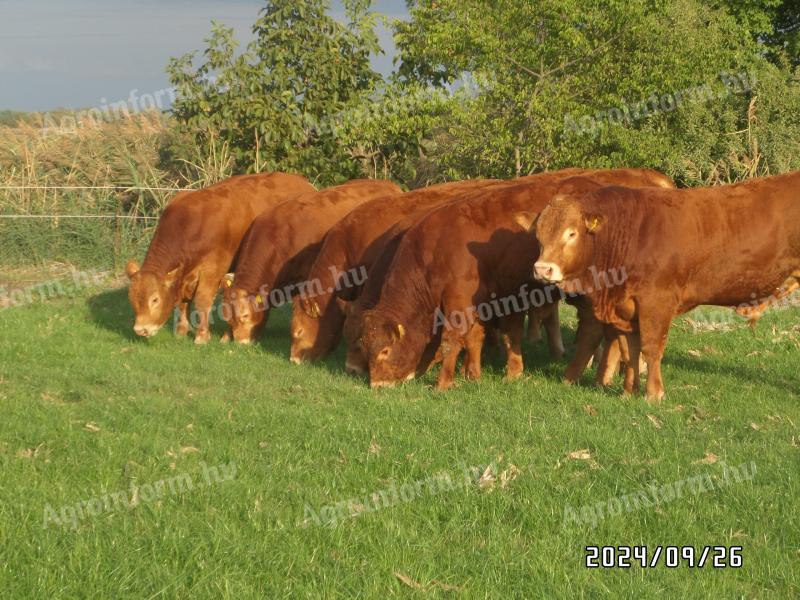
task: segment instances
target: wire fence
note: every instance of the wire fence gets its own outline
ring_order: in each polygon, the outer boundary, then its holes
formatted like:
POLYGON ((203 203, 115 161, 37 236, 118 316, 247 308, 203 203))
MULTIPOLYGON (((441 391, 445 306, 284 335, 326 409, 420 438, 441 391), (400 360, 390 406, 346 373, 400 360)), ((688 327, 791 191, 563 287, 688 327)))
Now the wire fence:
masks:
POLYGON ((0 266, 24 266, 61 262, 81 267, 106 268, 119 271, 129 258, 141 257, 150 241, 162 208, 170 196, 176 193, 196 189, 179 187, 116 185, 2 185, 0 189, 0 266))
POLYGON ((113 186, 109 185, 103 186, 41 186, 15 185, 13 186, 0 186, 0 190, 12 190, 16 191, 27 190, 41 190, 45 191, 64 190, 69 190, 73 191, 82 190, 105 190, 128 191, 171 191, 175 192, 186 191, 194 191, 198 188, 155 187, 129 186, 113 186))

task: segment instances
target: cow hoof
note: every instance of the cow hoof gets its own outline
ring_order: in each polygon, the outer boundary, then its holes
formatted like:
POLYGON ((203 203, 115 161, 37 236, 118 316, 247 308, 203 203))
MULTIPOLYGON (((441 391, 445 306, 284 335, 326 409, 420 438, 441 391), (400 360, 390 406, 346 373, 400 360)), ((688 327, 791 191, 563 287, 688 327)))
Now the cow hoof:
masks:
POLYGON ((657 405, 661 403, 664 398, 665 394, 664 392, 660 392, 657 394, 647 394, 645 399, 648 404, 653 405, 657 405))
POLYGON ((210 334, 200 335, 199 333, 195 338, 194 343, 197 345, 203 345, 207 344, 210 340, 210 334))
POLYGON ((443 381, 445 382, 439 381, 436 386, 436 390, 442 392, 449 390, 453 385, 453 381, 443 381))
POLYGON ((506 368, 506 372, 505 379, 508 381, 512 381, 517 379, 522 376, 524 369, 521 364, 517 364, 506 368))
POLYGON ((189 327, 187 326, 180 326, 176 328, 175 332, 176 336, 181 337, 182 337, 186 336, 189 332, 189 327))
POLYGON ((229 332, 225 332, 221 338, 220 343, 226 344, 230 342, 231 340, 231 336, 229 332))

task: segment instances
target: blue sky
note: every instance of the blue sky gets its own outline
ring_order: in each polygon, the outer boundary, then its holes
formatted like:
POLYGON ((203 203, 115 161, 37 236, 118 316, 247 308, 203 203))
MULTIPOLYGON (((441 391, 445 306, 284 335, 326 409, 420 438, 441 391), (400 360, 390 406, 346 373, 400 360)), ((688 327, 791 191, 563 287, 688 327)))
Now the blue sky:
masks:
MULTIPOLYGON (((134 89, 140 94, 153 92, 170 86, 164 70, 169 57, 202 48, 213 18, 234 27, 240 42, 250 41, 250 28, 265 0, 140 0, 136 1, 112 0, 0 0, 0 109, 34 111, 59 107, 84 108, 127 99, 134 89)), ((374 67, 385 74, 391 70, 394 51, 390 34, 383 29, 379 33, 386 55, 374 58, 374 67)), ((395 17, 407 16, 405 0, 374 0, 374 10, 395 17)), ((340 1, 333 0, 333 16, 344 16, 340 1)))

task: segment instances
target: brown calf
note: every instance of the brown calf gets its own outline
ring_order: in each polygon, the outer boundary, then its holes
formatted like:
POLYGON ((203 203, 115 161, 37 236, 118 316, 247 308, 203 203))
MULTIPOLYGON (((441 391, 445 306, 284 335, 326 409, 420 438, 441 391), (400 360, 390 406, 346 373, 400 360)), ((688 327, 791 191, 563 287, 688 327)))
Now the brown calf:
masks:
POLYGON ((406 193, 400 197, 374 200, 354 210, 329 232, 309 273, 309 278, 320 282, 323 293, 312 298, 295 298, 291 328, 292 334, 291 358, 293 362, 318 360, 331 352, 339 341, 344 315, 333 298, 338 297, 353 299, 358 295, 358 285, 353 285, 352 275, 359 273, 366 274, 392 236, 390 231, 395 224, 410 216, 424 213, 465 192, 495 184, 497 180, 473 180, 436 185, 406 193))
POLYGON ((260 333, 266 323, 271 307, 286 302, 296 295, 312 297, 323 293, 320 281, 308 278, 309 270, 320 248, 323 239, 328 230, 355 208, 377 197, 398 196, 403 192, 395 183, 381 180, 355 180, 342 185, 306 194, 263 213, 253 222, 242 243, 234 276, 225 280, 223 316, 231 327, 234 340, 241 343, 251 343, 260 333))
POLYGON ((205 343, 210 339, 209 313, 223 277, 230 269, 243 236, 254 219, 265 210, 305 192, 313 191, 314 187, 304 177, 283 173, 238 176, 201 190, 175 195, 163 212, 141 268, 133 259, 126 265, 126 273, 130 279, 129 298, 136 315, 134 330, 138 336, 149 337, 155 335, 168 319, 176 305, 181 312, 175 333, 185 335, 189 329, 188 308, 191 301, 200 315, 194 343, 205 343))

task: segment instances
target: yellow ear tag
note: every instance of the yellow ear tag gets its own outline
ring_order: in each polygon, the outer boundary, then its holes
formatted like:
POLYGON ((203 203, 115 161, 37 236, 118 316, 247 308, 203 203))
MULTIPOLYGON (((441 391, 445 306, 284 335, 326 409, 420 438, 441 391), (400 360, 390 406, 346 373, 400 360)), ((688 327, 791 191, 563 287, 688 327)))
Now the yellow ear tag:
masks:
POLYGON ((263 299, 261 295, 257 295, 256 297, 256 301, 260 304, 263 304, 263 299))
POLYGON ((594 217, 591 221, 589 225, 589 230, 593 231, 597 229, 598 228, 600 223, 599 218, 595 217, 594 217))
POLYGON ((225 279, 225 283, 226 287, 230 288, 232 285, 232 281, 229 279, 225 279))

